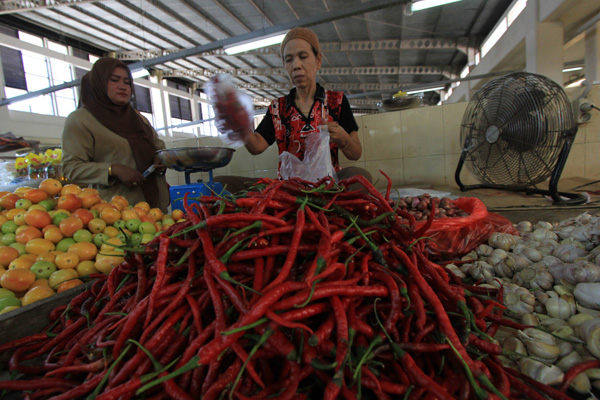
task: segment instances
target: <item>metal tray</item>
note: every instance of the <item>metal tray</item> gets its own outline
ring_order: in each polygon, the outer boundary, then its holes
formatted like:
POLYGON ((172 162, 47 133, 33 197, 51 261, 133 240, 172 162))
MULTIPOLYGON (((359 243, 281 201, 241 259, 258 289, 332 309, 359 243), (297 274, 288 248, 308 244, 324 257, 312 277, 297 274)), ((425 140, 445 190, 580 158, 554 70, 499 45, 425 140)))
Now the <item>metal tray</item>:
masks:
POLYGON ((180 148, 175 148, 159 150, 156 152, 162 163, 167 167, 182 172, 193 170, 194 171, 206 171, 226 166, 231 160, 235 149, 223 147, 184 147, 180 148))

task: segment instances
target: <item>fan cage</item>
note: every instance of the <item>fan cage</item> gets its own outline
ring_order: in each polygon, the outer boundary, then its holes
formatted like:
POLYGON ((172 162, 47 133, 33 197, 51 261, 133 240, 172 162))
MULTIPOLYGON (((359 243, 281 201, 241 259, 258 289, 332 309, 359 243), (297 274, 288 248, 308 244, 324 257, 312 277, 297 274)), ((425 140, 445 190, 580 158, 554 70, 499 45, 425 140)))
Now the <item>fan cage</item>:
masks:
POLYGON ((541 75, 526 73, 514 73, 491 81, 482 87, 468 104, 463 119, 461 129, 461 140, 464 146, 466 166, 483 185, 513 190, 519 190, 536 185, 548 179, 553 173, 558 161, 567 134, 575 125, 570 102, 563 89, 553 81, 541 75))

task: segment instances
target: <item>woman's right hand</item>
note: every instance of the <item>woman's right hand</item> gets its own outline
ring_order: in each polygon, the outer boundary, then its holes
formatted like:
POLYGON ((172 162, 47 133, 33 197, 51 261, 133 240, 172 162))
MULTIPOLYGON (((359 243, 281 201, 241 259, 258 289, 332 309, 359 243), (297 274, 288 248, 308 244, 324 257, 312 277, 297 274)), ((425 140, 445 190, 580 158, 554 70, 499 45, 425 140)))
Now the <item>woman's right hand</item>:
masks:
POLYGON ((122 164, 112 164, 111 168, 112 176, 118 179, 129 187, 134 188, 139 186, 144 183, 144 178, 142 174, 136 169, 134 169, 122 164))

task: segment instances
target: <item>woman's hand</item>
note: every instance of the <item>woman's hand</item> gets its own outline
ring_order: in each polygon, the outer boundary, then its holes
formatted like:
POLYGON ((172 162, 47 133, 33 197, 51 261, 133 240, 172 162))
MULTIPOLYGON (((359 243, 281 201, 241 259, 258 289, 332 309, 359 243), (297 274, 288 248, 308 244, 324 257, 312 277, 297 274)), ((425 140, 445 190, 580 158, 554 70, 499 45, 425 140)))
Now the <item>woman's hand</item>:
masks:
POLYGON ((358 132, 354 131, 350 133, 346 132, 344 128, 334 121, 329 121, 327 124, 331 142, 335 143, 345 156, 350 160, 358 160, 362 154, 362 146, 358 137, 358 132))
POLYGON ((330 141, 336 144, 339 149, 344 149, 349 143, 350 139, 350 135, 346 132, 344 128, 340 126, 337 122, 333 121, 328 121, 327 123, 330 139, 330 141))
POLYGON ((122 164, 112 164, 111 171, 112 169, 112 175, 128 186, 128 187, 133 188, 140 186, 144 182, 144 178, 142 174, 136 169, 134 169, 122 164))
POLYGON ((161 175, 164 175, 166 171, 166 166, 161 162, 160 158, 156 155, 155 154, 154 160, 154 164, 155 168, 154 173, 161 175))

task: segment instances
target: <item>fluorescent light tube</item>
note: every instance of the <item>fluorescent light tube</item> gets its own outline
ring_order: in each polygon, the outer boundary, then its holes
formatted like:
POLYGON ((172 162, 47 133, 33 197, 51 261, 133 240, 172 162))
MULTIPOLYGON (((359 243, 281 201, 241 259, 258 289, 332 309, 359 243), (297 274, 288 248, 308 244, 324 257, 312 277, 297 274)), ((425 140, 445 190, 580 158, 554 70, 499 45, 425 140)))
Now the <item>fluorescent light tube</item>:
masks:
POLYGON ((407 95, 412 94, 425 92, 442 90, 446 88, 443 86, 439 87, 437 87, 424 89, 411 91, 406 92, 407 95))
POLYGON ((144 69, 134 71, 130 71, 132 72, 132 77, 135 79, 144 77, 149 75, 149 71, 147 69, 143 68, 144 69))
POLYGON ((581 70, 584 68, 580 66, 578 67, 572 67, 563 69, 562 72, 569 72, 581 70))
POLYGON ((463 1, 461 0, 423 0, 416 2, 412 3, 411 11, 419 11, 425 9, 443 5, 459 1, 463 1))
POLYGON ((243 43, 229 47, 225 47, 224 50, 228 55, 231 55, 255 49, 272 45, 277 44, 282 42, 286 34, 279 34, 279 35, 263 38, 249 42, 243 43))

